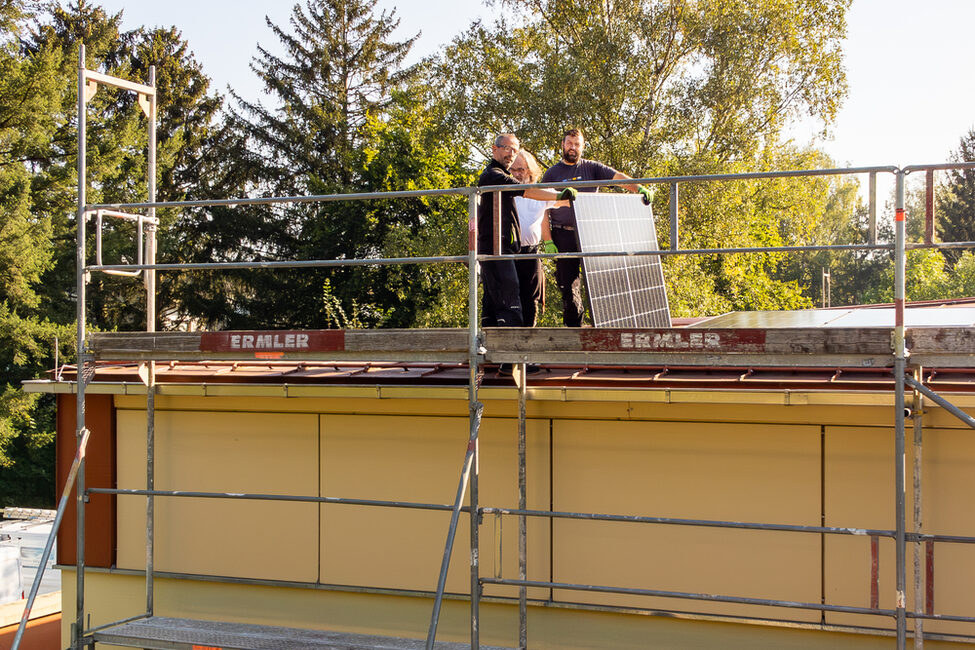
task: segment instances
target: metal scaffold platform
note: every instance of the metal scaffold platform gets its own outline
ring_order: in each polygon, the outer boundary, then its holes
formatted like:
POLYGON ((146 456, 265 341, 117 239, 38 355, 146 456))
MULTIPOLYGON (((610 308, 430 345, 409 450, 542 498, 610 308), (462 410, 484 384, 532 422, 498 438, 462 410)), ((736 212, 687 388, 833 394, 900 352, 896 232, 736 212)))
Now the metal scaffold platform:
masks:
MULTIPOLYGON (((94 641, 108 645, 133 646, 154 650, 198 650, 202 647, 230 650, 420 650, 425 647, 423 640, 272 626, 163 617, 152 617, 99 630, 93 634, 94 641)), ((470 644, 439 641, 434 645, 435 650, 459 650, 470 648, 470 644)), ((506 650, 496 646, 480 646, 486 650, 506 650)))

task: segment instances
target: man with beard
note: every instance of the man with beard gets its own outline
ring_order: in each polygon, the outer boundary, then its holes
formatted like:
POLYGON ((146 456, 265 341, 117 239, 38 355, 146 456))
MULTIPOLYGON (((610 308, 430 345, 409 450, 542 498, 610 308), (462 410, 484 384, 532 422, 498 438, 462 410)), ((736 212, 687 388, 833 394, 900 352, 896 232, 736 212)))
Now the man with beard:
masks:
MULTIPOLYGON (((580 129, 573 128, 565 131, 562 142, 562 160, 548 169, 542 178, 541 183, 572 181, 624 180, 632 177, 599 162, 584 159, 585 139, 580 129)), ((581 258, 558 258, 556 262, 556 280, 562 296, 563 310, 563 323, 570 327, 579 327, 583 324, 584 310, 581 297, 581 258)), ((567 207, 555 208, 550 211, 551 232, 554 244, 559 252, 576 252, 580 250, 576 232, 576 220, 574 210, 571 204, 567 207)), ((574 200, 577 191, 596 192, 598 188, 592 187, 576 189, 568 187, 559 194, 560 199, 574 200)), ((645 203, 649 204, 652 197, 651 191, 641 185, 626 185, 625 189, 642 195, 645 203)))

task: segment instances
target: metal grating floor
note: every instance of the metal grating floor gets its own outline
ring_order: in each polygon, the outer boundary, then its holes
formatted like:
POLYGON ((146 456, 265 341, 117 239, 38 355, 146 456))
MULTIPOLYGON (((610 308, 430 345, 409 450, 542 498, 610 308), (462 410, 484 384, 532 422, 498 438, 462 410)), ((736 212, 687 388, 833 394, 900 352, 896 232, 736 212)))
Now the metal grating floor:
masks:
MULTIPOLYGON (((192 650, 202 648, 209 650, 421 650, 426 646, 423 640, 260 625, 161 617, 152 617, 96 631, 93 635, 95 642, 111 645, 123 645, 155 650, 192 650)), ((459 650, 470 647, 469 643, 436 642, 436 650, 459 650)), ((486 650, 505 650, 497 647, 480 646, 486 650)))

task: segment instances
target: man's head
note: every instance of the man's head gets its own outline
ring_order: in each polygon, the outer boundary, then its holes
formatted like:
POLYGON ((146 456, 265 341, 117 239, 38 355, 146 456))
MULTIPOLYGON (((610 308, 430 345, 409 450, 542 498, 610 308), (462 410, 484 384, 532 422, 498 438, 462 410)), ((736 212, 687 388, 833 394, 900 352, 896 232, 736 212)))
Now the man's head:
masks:
POLYGON ((526 184, 536 183, 541 175, 541 168, 534 156, 528 150, 521 150, 512 163, 509 171, 512 175, 519 183, 526 184))
POLYGON ((564 132, 562 143, 562 153, 563 161, 568 164, 577 164, 583 155, 585 147, 585 139, 580 129, 572 128, 564 132))
POLYGON ((502 133, 496 137, 492 148, 493 158, 507 169, 509 168, 520 150, 520 143, 516 135, 512 133, 502 133))

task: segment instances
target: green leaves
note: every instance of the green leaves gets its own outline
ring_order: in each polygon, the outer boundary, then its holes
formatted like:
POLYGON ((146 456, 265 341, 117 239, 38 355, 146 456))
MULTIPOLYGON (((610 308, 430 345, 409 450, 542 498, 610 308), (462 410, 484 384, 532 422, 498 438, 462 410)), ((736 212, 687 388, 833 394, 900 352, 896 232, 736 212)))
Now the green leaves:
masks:
POLYGON ((502 3, 518 14, 509 24, 504 17, 491 27, 476 24, 447 48, 437 67, 444 102, 458 135, 482 143, 500 129, 515 130, 527 148, 539 152, 551 163, 563 129, 576 125, 587 133, 592 156, 633 175, 650 175, 661 169, 662 157, 706 155, 720 161, 750 161, 769 143, 774 144, 785 125, 805 114, 829 126, 846 90, 841 44, 846 32, 845 12, 850 0, 718 0, 707 2, 624 0, 506 0, 502 3))
MULTIPOLYGON (((34 378, 54 365, 56 340, 60 342, 60 358, 73 357, 75 306, 75 208, 77 192, 77 68, 79 43, 85 42, 87 67, 116 76, 146 83, 149 65, 157 65, 159 96, 159 198, 182 198, 200 179, 192 174, 205 155, 210 125, 220 107, 220 99, 208 94, 208 82, 175 29, 120 31, 120 15, 109 15, 99 6, 83 0, 68 5, 15 2, 0 3, 0 368, 0 386, 7 386, 0 397, 0 464, 12 465, 0 481, 0 502, 15 492, 20 499, 48 501, 53 493, 53 453, 49 453, 54 414, 51 401, 21 392, 20 381, 34 378), (31 478, 28 485, 14 486, 6 477, 31 478)), ((101 87, 88 105, 88 199, 93 202, 131 202, 147 199, 147 123, 133 95, 101 87)), ((96 275, 90 285, 89 322, 94 327, 144 327, 144 290, 138 282, 96 275)), ((106 260, 134 259, 134 231, 128 224, 112 224, 105 228, 106 260)))
MULTIPOLYGON (((251 168, 251 190, 268 195, 332 194, 444 188, 472 182, 463 164, 467 153, 436 137, 437 113, 428 109, 430 90, 419 78, 420 67, 402 65, 415 37, 398 42, 391 37, 398 23, 395 12, 377 11, 377 0, 309 0, 295 7, 289 29, 271 25, 286 54, 278 57, 260 48, 252 66, 271 96, 267 103, 249 103, 237 97, 238 111, 231 116, 231 127, 243 135, 256 164, 251 168)), ((343 259, 429 255, 466 249, 466 206, 462 200, 427 197, 378 201, 334 202, 250 211, 261 237, 241 231, 229 220, 219 230, 235 229, 221 243, 259 259, 343 259)), ((323 321, 371 326, 410 326, 440 292, 443 271, 408 265, 304 270, 299 273, 240 273, 240 284, 219 297, 237 302, 223 313, 233 326, 319 327, 323 321)))

